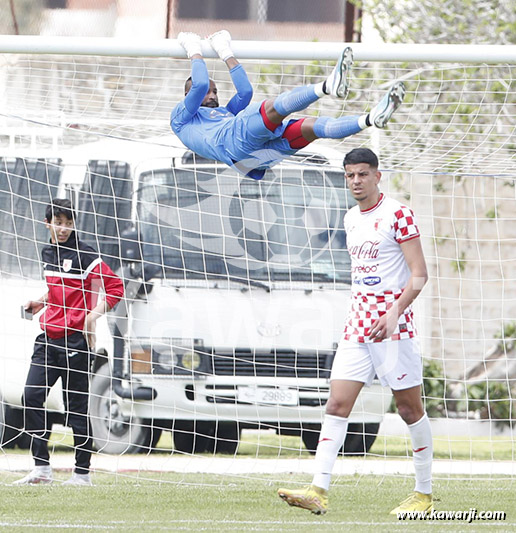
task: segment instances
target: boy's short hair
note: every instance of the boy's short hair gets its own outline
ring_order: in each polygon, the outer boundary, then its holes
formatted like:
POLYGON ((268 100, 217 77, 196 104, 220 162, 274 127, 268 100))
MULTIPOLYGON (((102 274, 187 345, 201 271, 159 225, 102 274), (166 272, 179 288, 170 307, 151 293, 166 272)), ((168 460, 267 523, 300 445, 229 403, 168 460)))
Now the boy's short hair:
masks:
POLYGON ((47 222, 51 222, 54 217, 59 215, 63 215, 69 220, 75 221, 75 213, 73 209, 72 204, 70 200, 66 198, 57 198, 51 200, 51 203, 47 205, 45 213, 45 217, 47 222))
POLYGON ((345 157, 343 163, 344 167, 349 164, 356 164, 365 163, 369 164, 373 168, 378 169, 379 165, 378 158, 374 152, 368 148, 355 148, 348 153, 345 157))

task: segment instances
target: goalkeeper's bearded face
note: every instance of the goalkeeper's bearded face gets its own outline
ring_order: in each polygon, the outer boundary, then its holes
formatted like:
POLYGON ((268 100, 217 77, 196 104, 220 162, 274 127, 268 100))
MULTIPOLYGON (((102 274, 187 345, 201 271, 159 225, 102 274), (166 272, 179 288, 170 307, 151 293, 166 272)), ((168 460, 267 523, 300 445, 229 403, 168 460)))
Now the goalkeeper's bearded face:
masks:
MULTIPOLYGON (((214 81, 210 78, 210 86, 208 92, 202 101, 201 106, 208 107, 212 108, 219 107, 218 92, 217 86, 214 81)), ((192 86, 192 82, 191 77, 186 80, 185 85, 185 97, 190 91, 192 86)))
POLYGON ((217 87, 214 81, 210 79, 210 87, 201 105, 207 107, 214 108, 219 107, 218 92, 217 87))

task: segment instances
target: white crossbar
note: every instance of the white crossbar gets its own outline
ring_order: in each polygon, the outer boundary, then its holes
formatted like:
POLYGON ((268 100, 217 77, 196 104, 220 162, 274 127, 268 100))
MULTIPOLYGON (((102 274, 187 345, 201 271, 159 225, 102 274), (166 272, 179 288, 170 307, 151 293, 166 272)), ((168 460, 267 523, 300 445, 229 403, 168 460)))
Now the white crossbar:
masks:
MULTIPOLYGON (((107 38, 87 38, 32 36, 0 36, 0 53, 56 54, 143 57, 159 57, 182 58, 186 57, 182 48, 175 39, 167 40, 134 40, 107 38)), ((360 43, 349 43, 353 47, 355 60, 364 61, 380 61, 403 62, 408 61, 460 63, 516 64, 516 45, 393 44, 371 45, 360 43)), ((327 42, 257 41, 232 41, 232 47, 238 59, 314 60, 334 60, 348 43, 327 42)), ((207 42, 202 42, 202 50, 205 57, 217 57, 207 42)))

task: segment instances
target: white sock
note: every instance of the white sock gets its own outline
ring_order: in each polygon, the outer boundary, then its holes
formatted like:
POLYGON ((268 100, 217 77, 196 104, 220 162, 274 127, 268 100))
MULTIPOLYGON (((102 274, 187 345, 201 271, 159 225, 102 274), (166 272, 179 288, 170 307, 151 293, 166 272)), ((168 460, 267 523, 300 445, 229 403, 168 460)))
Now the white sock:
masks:
POLYGON ((38 474, 45 475, 51 475, 52 473, 52 469, 50 465, 37 465, 36 467, 35 465, 35 470, 37 470, 38 474))
POLYGON ((367 114, 359 117, 358 122, 358 124, 361 129, 365 129, 366 127, 370 127, 371 124, 368 124, 368 120, 369 114, 367 114))
POLYGON ((413 457, 416 481, 414 490, 421 493, 428 494, 432 494, 432 478, 431 474, 433 455, 433 449, 431 428, 427 413, 418 421, 408 426, 410 432, 413 452, 413 457))
POLYGON ((325 81, 313 85, 315 93, 318 97, 321 97, 327 94, 328 93, 325 93, 323 89, 325 81))
POLYGON ((340 449, 343 445, 346 436, 349 419, 331 415, 325 415, 323 424, 321 430, 315 458, 315 473, 312 484, 323 489, 328 490, 330 485, 332 471, 340 449))

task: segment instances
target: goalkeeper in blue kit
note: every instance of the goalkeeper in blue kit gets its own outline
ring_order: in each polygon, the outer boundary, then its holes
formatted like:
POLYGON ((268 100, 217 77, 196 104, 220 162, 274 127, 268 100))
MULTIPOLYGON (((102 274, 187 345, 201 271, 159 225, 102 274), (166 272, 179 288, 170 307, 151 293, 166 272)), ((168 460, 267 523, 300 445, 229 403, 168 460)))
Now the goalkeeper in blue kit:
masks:
POLYGON ((178 40, 191 60, 191 76, 185 83, 185 98, 172 110, 170 123, 172 129, 186 147, 203 157, 216 160, 235 168, 241 173, 255 179, 262 179, 266 170, 319 138, 329 138, 340 139, 353 135, 370 126, 383 128, 402 102, 405 94, 403 82, 395 82, 382 99, 367 115, 336 118, 324 117, 283 121, 292 113, 301 111, 325 95, 346 98, 349 87, 349 75, 353 57, 351 48, 345 48, 329 77, 320 83, 299 87, 262 102, 251 103, 253 91, 244 68, 236 59, 231 49, 231 35, 223 29, 207 38, 213 49, 226 64, 237 92, 225 107, 219 105, 216 83, 210 79, 201 51, 201 37, 195 33, 183 32, 178 35, 178 40))

